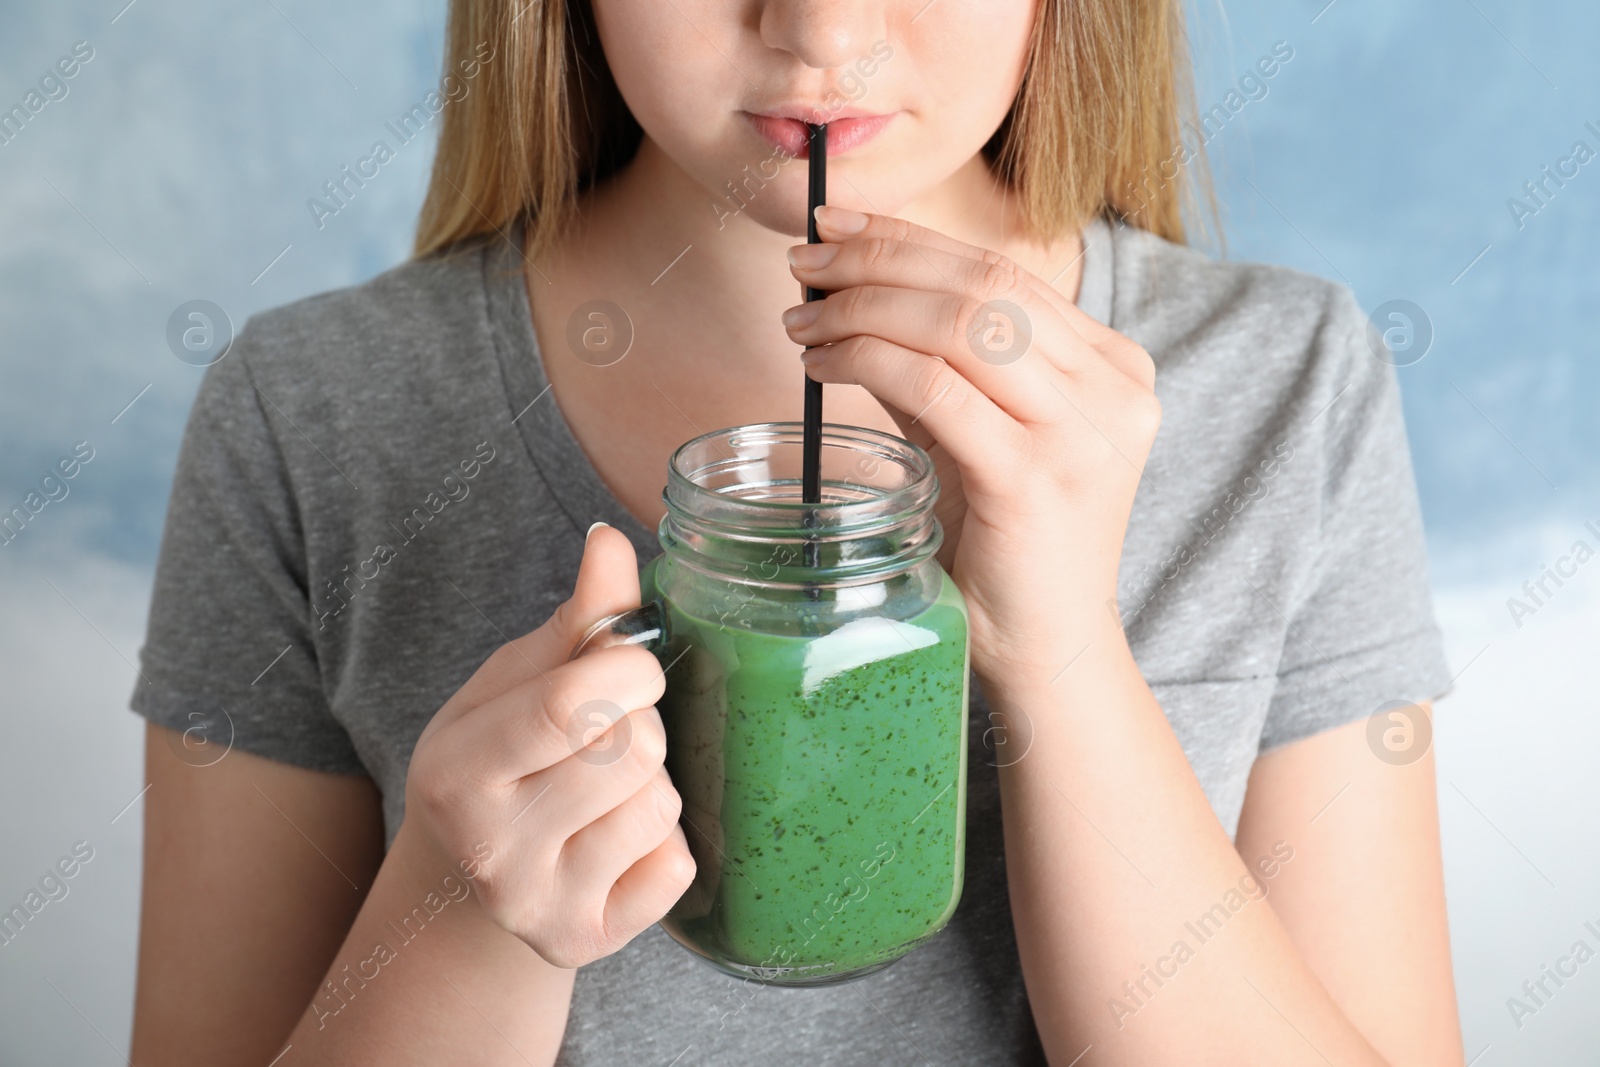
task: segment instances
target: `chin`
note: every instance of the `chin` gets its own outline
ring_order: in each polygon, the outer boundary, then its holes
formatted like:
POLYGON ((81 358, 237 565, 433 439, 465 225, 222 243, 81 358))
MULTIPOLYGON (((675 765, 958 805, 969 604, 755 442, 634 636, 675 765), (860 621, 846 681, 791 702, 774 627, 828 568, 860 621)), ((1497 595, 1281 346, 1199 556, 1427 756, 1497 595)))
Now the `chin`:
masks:
POLYGON ((804 241, 807 235, 806 204, 802 201, 796 202, 792 200, 781 202, 775 198, 765 205, 752 201, 738 218, 775 232, 804 241))
MULTIPOLYGON (((753 223, 771 231, 804 240, 807 234, 807 193, 806 160, 788 162, 779 178, 752 194, 739 190, 743 203, 742 208, 724 186, 719 197, 717 190, 708 189, 708 196, 716 206, 711 209, 712 216, 720 217, 724 226, 753 223)), ((874 214, 897 215, 909 200, 905 197, 872 190, 856 176, 850 180, 861 193, 845 182, 834 177, 836 165, 830 167, 828 204, 874 214)))

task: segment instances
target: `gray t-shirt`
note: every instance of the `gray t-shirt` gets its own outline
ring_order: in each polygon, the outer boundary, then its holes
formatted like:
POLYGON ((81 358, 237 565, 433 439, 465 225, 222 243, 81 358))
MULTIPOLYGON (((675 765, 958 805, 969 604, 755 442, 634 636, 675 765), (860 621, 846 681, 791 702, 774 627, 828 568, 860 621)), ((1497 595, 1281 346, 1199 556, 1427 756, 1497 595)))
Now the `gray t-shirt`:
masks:
MULTIPOLYGON (((208 371, 184 436, 165 530, 134 710, 179 732, 200 725, 242 750, 318 770, 371 775, 381 790, 390 841, 401 819, 407 764, 429 718, 501 642, 539 626, 570 591, 588 525, 600 518, 627 533, 644 562, 660 551, 653 536, 606 489, 550 397, 515 250, 498 237, 252 318, 225 359, 208 371)), ((1385 701, 1438 698, 1450 682, 1429 600, 1421 524, 1394 371, 1369 350, 1366 319, 1348 289, 1286 269, 1216 261, 1138 230, 1097 221, 1088 228, 1080 306, 1144 346, 1155 357, 1164 419, 1136 499, 1122 559, 1119 605, 1135 655, 1226 831, 1235 832, 1251 764, 1260 751, 1373 714, 1385 701)), ((1042 1064, 1009 918, 998 785, 982 693, 973 685, 965 895, 947 929, 885 972, 841 987, 801 990, 749 987, 709 969, 656 928, 579 972, 559 1064, 571 1067, 621 1063, 746 1064, 780 1049, 793 1062, 1042 1064)))

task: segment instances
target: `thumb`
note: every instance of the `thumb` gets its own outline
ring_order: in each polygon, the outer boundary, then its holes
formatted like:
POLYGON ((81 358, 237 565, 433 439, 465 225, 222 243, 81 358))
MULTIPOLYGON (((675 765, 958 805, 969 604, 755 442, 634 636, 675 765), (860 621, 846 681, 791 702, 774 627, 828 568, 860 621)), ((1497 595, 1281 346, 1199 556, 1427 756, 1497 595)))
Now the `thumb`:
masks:
POLYGON ((573 648, 588 627, 604 616, 640 605, 640 588, 635 553, 628 538, 616 529, 598 522, 589 531, 573 594, 538 628, 507 643, 485 661, 443 708, 444 721, 566 662, 573 648))
POLYGON ((637 607, 641 602, 637 557, 630 541, 620 530, 603 523, 597 523, 590 527, 572 595, 558 607, 547 624, 549 636, 562 660, 588 628, 604 616, 637 607))

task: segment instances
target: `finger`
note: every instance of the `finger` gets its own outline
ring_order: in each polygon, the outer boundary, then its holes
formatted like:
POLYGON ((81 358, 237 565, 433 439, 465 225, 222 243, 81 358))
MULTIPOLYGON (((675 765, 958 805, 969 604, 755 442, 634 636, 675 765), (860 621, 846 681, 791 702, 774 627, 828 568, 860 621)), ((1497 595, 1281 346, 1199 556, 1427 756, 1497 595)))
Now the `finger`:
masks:
MULTIPOLYGON (((983 334, 998 322, 991 312, 1026 320, 1001 324, 1029 339, 1028 348, 1043 355, 1064 372, 1102 356, 1064 320, 1053 302, 1041 298, 1029 281, 1038 281, 1009 257, 985 251, 981 259, 890 237, 856 239, 840 244, 800 245, 790 249, 791 271, 801 283, 839 296, 853 288, 881 286, 970 298, 977 303, 977 337, 970 330, 960 340, 969 348, 979 345, 978 355, 990 363, 1010 363, 1021 350, 1000 352, 982 346, 991 338, 983 334)), ((809 336, 804 343, 819 343, 809 336)))
MULTIPOLYGON (((982 262, 1000 255, 992 251, 965 243, 935 230, 894 217, 863 213, 828 205, 819 205, 815 212, 820 237, 827 242, 881 238, 898 239, 982 262)), ((1097 346, 1115 332, 1084 312, 1047 283, 1028 272, 1027 277, 1039 296, 1058 310, 1072 327, 1089 343, 1097 346)))
POLYGON ((1029 319, 1039 321, 1028 329, 1033 334, 1048 324, 1064 345, 1037 347, 1063 370, 1069 370, 1070 363, 1098 357, 1095 349, 1062 319, 1056 301, 1043 298, 1041 290, 1051 290, 1007 256, 982 249, 972 256, 895 237, 860 237, 835 245, 796 245, 789 250, 789 269, 801 284, 836 294, 862 286, 876 285, 972 298, 985 306, 1019 306, 1029 319))
POLYGON ((632 865, 664 842, 678 825, 682 802, 666 771, 662 767, 642 787, 618 805, 580 829, 566 841, 560 856, 561 873, 577 896, 586 900, 597 894, 603 897, 632 865))
MULTIPOLYGON (((932 433, 921 420, 918 413, 908 413, 880 398, 877 399, 896 424, 903 438, 926 451, 937 446, 937 442, 932 433)), ((951 490, 945 485, 941 476, 942 497, 950 495, 951 490)))
MULTIPOLYGON (((1038 352, 1060 336, 1036 336, 1032 316, 1015 305, 1003 306, 968 296, 865 284, 833 293, 823 300, 803 304, 785 315, 790 338, 800 345, 817 346, 835 344, 857 336, 873 336, 915 352, 940 357, 1013 418, 1028 422, 1051 421, 1060 414, 1060 370, 1038 352)), ((1088 359, 1101 362, 1091 349, 1077 342, 1087 355, 1079 361, 1088 370, 1088 359)))
POLYGON ((596 740, 595 728, 620 721, 627 712, 652 706, 665 691, 665 676, 653 654, 638 646, 621 645, 600 649, 522 683, 471 710, 441 730, 438 739, 443 756, 480 781, 493 785, 506 785, 558 763, 596 740))
POLYGON ((486 660, 450 702, 459 709, 474 707, 526 681, 541 677, 566 660, 572 648, 588 627, 602 617, 640 605, 637 557, 627 536, 613 527, 603 525, 592 528, 586 540, 573 592, 542 626, 505 644, 486 660))
POLYGON ((911 413, 912 423, 922 424, 962 470, 968 496, 994 490, 1003 484, 1009 458, 1026 445, 1027 429, 1008 415, 961 374, 941 360, 876 337, 862 336, 806 353, 808 376, 823 383, 860 384, 888 407, 911 413))
POLYGON ((652 706, 630 714, 616 728, 624 734, 603 756, 596 757, 587 748, 519 782, 506 806, 507 819, 519 834, 530 834, 539 839, 564 843, 626 802, 663 772, 666 738, 658 712, 652 706))
MULTIPOLYGON (((1145 350, 1123 335, 1093 318, 1044 280, 1014 264, 1000 253, 965 243, 931 229, 898 218, 865 214, 821 204, 816 210, 820 237, 843 246, 900 242, 911 246, 913 253, 922 257, 931 273, 943 279, 957 275, 951 260, 967 260, 970 270, 985 272, 1002 283, 1014 274, 1020 291, 1026 291, 1038 305, 1050 308, 1059 318, 1059 331, 1087 345, 1115 369, 1146 389, 1153 387, 1155 370, 1153 362, 1145 350)), ((1060 359, 1073 350, 1059 338, 1042 349, 1064 370, 1070 369, 1060 359)), ((822 289, 843 289, 846 285, 809 279, 796 273, 801 280, 822 289)), ((849 264, 845 252, 839 258, 849 264)))
POLYGON ((629 867, 617 881, 607 899, 604 912, 606 930, 619 941, 629 940, 661 919, 682 896, 694 880, 696 869, 681 827, 674 826, 667 840, 629 867))

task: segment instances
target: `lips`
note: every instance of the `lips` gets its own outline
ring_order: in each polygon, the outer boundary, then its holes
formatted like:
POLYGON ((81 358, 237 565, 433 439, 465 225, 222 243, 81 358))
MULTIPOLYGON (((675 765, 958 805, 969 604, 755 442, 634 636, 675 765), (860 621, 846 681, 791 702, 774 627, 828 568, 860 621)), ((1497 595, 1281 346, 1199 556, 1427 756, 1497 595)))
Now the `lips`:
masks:
MULTIPOLYGON (((855 115, 836 117, 828 121, 828 157, 832 158, 846 153, 872 140, 895 117, 894 113, 879 115, 855 115)), ((809 157, 809 132, 806 123, 798 118, 777 115, 743 112, 758 134, 774 146, 797 158, 804 159, 809 157)))

